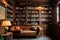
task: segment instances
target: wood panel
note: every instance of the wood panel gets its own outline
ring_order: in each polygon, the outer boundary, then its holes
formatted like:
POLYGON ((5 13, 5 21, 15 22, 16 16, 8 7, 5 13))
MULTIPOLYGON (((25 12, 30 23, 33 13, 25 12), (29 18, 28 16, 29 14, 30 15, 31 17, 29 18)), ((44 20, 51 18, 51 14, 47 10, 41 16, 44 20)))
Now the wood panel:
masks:
POLYGON ((48 2, 50 0, 15 0, 15 2, 25 3, 26 2, 48 2))

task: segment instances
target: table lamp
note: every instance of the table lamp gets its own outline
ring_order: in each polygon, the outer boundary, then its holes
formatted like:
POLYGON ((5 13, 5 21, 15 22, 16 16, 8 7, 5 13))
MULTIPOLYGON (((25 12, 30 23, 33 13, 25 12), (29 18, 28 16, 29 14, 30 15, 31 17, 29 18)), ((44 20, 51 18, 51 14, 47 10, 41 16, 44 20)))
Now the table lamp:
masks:
POLYGON ((2 22, 2 25, 5 29, 5 34, 7 32, 9 28, 7 27, 10 26, 11 26, 11 22, 7 20, 6 20, 2 22))

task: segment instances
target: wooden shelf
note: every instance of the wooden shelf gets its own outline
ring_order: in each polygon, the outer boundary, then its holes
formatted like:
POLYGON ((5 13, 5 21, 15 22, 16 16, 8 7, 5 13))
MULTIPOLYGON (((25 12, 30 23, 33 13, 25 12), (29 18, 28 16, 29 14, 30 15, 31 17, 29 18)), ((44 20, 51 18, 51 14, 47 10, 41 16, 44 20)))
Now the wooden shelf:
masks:
POLYGON ((7 20, 11 21, 12 25, 13 25, 14 20, 12 19, 14 18, 13 13, 14 13, 12 3, 8 2, 6 3, 8 4, 6 9, 7 13, 6 16, 7 14, 7 20))
MULTIPOLYGON (((41 24, 46 24, 46 25, 50 23, 48 22, 53 20, 51 20, 52 18, 52 7, 50 6, 42 6, 45 8, 41 10, 41 24)), ((51 23, 52 23, 52 22, 51 21, 51 23)))
MULTIPOLYGON (((36 9, 28 9, 28 6, 25 6, 25 7, 16 7, 16 10, 17 12, 15 12, 15 17, 16 17, 15 20, 16 18, 19 18, 20 21, 19 21, 20 25, 33 25, 32 22, 35 22, 36 24, 39 25, 38 21, 39 22, 38 18, 39 19, 39 10, 36 10, 36 9), (16 17, 16 13, 19 12, 19 14, 17 14, 17 15, 19 15, 19 17, 16 17), (32 20, 29 20, 29 19, 32 19, 32 20), (36 20, 35 20, 36 19, 36 20), (33 20, 33 21, 32 20, 33 20)), ((16 25, 19 25, 16 23, 16 25)), ((34 6, 33 8, 35 8, 34 6)))

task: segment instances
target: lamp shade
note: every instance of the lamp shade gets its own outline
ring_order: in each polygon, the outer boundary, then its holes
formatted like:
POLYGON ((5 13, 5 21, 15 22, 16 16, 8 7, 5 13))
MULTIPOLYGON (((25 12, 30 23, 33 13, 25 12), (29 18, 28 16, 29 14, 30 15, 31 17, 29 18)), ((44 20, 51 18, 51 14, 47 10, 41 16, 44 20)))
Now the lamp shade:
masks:
POLYGON ((3 27, 7 26, 11 26, 11 22, 7 20, 6 20, 2 22, 2 26, 5 26, 3 27))

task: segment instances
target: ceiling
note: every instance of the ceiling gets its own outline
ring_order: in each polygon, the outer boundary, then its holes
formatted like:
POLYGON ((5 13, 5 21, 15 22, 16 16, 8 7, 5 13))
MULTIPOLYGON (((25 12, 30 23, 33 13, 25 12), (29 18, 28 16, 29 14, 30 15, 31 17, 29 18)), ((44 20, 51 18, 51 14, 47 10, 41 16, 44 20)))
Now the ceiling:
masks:
POLYGON ((16 2, 24 3, 29 2, 48 2, 50 0, 13 0, 16 2))
POLYGON ((37 6, 42 5, 49 4, 50 0, 11 0, 7 0, 10 2, 11 1, 12 4, 12 1, 14 1, 16 6, 26 6, 24 5, 33 6, 37 6))
POLYGON ((7 2, 13 5, 15 4, 15 6, 26 6, 24 5, 32 6, 36 6, 49 4, 51 5, 57 2, 58 1, 60 0, 6 0, 7 2))
POLYGON ((14 0, 17 6, 23 6, 27 5, 32 6, 37 6, 43 4, 48 4, 49 2, 49 0, 14 0))

